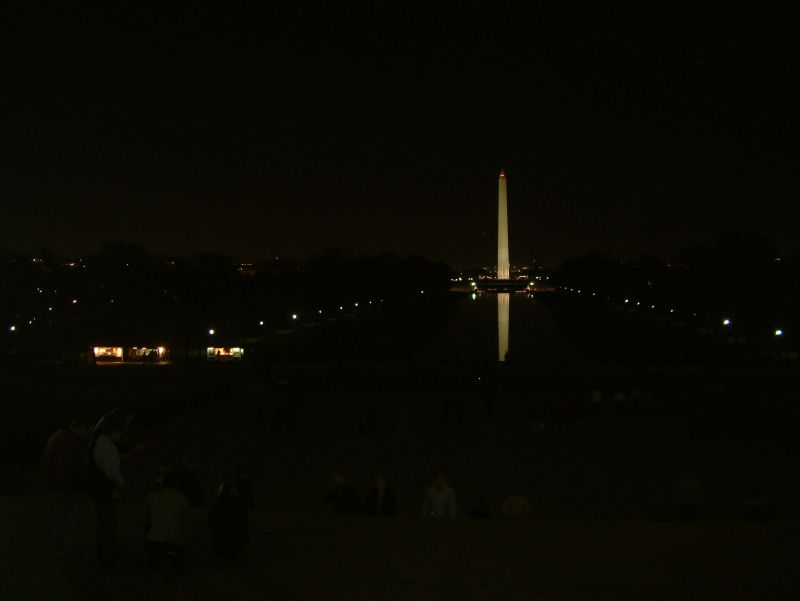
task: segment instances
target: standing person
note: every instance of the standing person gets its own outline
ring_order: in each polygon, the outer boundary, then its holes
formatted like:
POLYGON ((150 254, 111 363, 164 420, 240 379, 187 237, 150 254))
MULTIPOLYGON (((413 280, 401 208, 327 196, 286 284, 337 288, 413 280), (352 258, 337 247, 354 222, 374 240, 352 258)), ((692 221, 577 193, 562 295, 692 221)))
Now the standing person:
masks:
POLYGON ((197 456, 191 455, 182 463, 173 470, 173 474, 177 483, 177 490, 185 495, 189 503, 190 507, 203 508, 206 506, 206 494, 199 473, 200 460, 197 456))
POLYGON ((208 525, 212 535, 212 543, 215 550, 224 560, 235 560, 242 556, 249 542, 249 537, 247 513, 239 491, 232 483, 226 482, 220 487, 219 492, 211 507, 208 517, 208 525))
POLYGON ((331 506, 334 514, 339 515, 352 515, 357 513, 360 506, 360 497, 359 493, 353 485, 349 483, 341 472, 337 470, 332 472, 329 489, 322 500, 331 506))
POLYGON ((68 427, 60 429, 49 438, 45 449, 40 467, 40 482, 50 498, 53 508, 51 528, 58 556, 63 561, 74 557, 72 549, 72 537, 76 520, 79 489, 82 485, 82 476, 88 453, 85 442, 89 434, 91 426, 90 420, 83 416, 76 416, 68 427))
POLYGON ((240 465, 233 468, 233 478, 231 482, 239 492, 245 512, 253 512, 255 507, 254 489, 252 483, 245 475, 244 468, 240 465))
POLYGON ((145 531, 145 539, 144 543, 148 564, 151 569, 158 571, 165 562, 169 561, 177 571, 182 567, 188 523, 189 504, 185 495, 177 490, 177 479, 172 469, 167 469, 162 472, 161 489, 148 495, 143 509, 142 520, 145 531))
POLYGON ((96 428, 95 436, 90 448, 91 455, 89 463, 89 484, 94 503, 97 520, 96 545, 98 564, 103 571, 113 572, 115 565, 117 546, 118 502, 125 484, 120 467, 120 456, 117 446, 123 434, 124 422, 117 419, 111 418, 103 421, 100 427, 96 428))
POLYGON ((376 516, 393 516, 397 514, 395 495, 393 489, 382 473, 378 473, 376 477, 374 485, 368 490, 365 496, 364 507, 364 514, 376 516))
POLYGON ((433 482, 426 490, 423 507, 423 517, 427 519, 446 519, 455 518, 457 514, 456 496, 454 490, 449 486, 443 473, 440 472, 435 475, 433 482))

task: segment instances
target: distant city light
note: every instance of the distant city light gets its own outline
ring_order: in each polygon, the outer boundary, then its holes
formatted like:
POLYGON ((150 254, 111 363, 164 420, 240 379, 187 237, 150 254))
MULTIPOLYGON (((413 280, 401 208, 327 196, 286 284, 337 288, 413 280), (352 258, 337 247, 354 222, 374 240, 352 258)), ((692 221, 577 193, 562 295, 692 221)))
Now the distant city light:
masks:
POLYGON ((209 335, 213 335, 215 334, 215 330, 212 328, 213 329, 209 329, 208 333, 209 335))
POLYGON ((628 303, 629 301, 629 299, 624 299, 624 303, 628 303))
POLYGON ((672 309, 669 309, 669 312, 672 313, 674 312, 674 309, 670 308, 672 309))
POLYGON ((292 320, 296 320, 298 318, 297 314, 292 314, 292 320))
POLYGON ((356 307, 358 307, 358 302, 355 302, 354 305, 356 307))
POLYGON ((725 320, 724 318, 722 322, 723 326, 728 326, 731 324, 731 320, 726 318, 725 320))
POLYGON ((319 314, 321 315, 323 311, 320 309, 319 311, 318 309, 318 314, 319 314))
POLYGON ((262 319, 260 322, 259 320, 259 325, 262 326, 264 325, 264 321, 262 319))
POLYGON ((472 296, 472 300, 475 300, 477 296, 476 293, 472 293, 471 298, 472 296))
POLYGON ((78 300, 77 302, 77 299, 73 299, 72 302, 72 304, 77 304, 78 300))
POLYGON ((9 331, 13 332, 16 331, 16 326, 12 325, 9 327, 9 331))
POLYGON ((777 329, 774 331, 774 335, 777 337, 779 337, 783 335, 783 330, 781 329, 777 329))
POLYGON ((424 290, 420 290, 420 294, 424 294, 424 290))
POLYGON ((340 311, 343 310, 343 306, 341 306, 339 307, 340 311))
POLYGON ((53 307, 48 307, 48 311, 52 312, 53 311, 53 307))

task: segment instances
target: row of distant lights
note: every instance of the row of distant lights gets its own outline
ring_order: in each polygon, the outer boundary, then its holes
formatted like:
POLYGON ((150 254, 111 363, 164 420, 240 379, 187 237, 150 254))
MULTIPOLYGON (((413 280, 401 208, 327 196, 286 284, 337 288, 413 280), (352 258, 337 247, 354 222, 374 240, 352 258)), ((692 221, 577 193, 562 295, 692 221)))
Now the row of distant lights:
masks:
MULTIPOLYGON (((297 320, 299 316, 295 312, 291 316, 291 320, 297 320)), ((16 331, 16 325, 9 326, 9 331, 13 332, 16 331)), ((208 332, 209 335, 215 335, 215 331, 212 327, 208 332)), ((72 299, 71 304, 75 305, 79 301, 76 299, 72 299)), ((265 322, 262 320, 259 321, 259 326, 264 326, 265 322)), ((319 309, 317 314, 322 315, 323 314, 323 310, 319 309)), ((359 303, 354 301, 354 307, 358 308, 359 303)), ((340 311, 345 310, 343 305, 338 307, 340 311)), ((31 324, 37 318, 34 318, 27 323, 31 324)), ((48 311, 53 311, 53 307, 48 307, 48 311)), ((368 304, 373 304, 373 300, 369 300, 368 304)), ((424 290, 420 290, 420 294, 424 294, 424 290)), ((376 302, 383 302, 383 299, 380 299, 376 302)), ((112 298, 111 303, 115 302, 112 298)))
MULTIPOLYGON (((16 325, 12 325, 8 327, 10 332, 16 332, 16 325)), ((297 320, 299 316, 295 312, 291 316, 291 320, 297 320)), ((215 329, 211 328, 208 332, 209 335, 215 335, 215 329)), ((265 322, 262 320, 258 321, 259 326, 264 326, 265 322)), ((323 310, 319 308, 318 312, 319 316, 323 314, 323 310)), ((73 299, 70 304, 77 304, 77 299, 73 299)), ((338 307, 340 311, 345 310, 343 305, 338 307)), ((360 303, 355 302, 354 307, 358 307, 360 303)), ((54 309, 52 307, 48 307, 48 311, 52 311, 54 309)), ((31 324, 36 319, 35 318, 27 323, 31 324)), ((369 300, 368 304, 373 304, 373 300, 369 300)), ((424 290, 420 290, 420 294, 424 294, 424 290)), ((383 302, 383 299, 379 299, 378 302, 383 302)))
MULTIPOLYGON (((724 318, 722 321, 722 325, 725 327, 729 327, 732 325, 732 321, 728 318, 724 318)), ((774 330, 773 334, 777 337, 780 337, 784 335, 784 331, 779 328, 774 330)), ((562 288, 571 292, 582 293, 581 289, 566 288, 562 288)), ((623 302, 627 304, 630 303, 630 299, 625 298, 623 302)), ((641 303, 638 300, 635 305, 640 307, 641 303)), ((670 308, 668 313, 674 313, 674 309, 670 308)), ((598 294, 596 292, 592 292, 591 296, 595 296, 598 294)), ((655 309, 655 305, 651 305, 651 310, 655 309)), ((612 298, 607 297, 609 301, 612 298)), ((696 313, 693 313, 693 316, 696 316, 696 313)))
MULTIPOLYGON (((8 329, 11 332, 15 332, 17 329, 16 325, 10 325, 8 329)), ((36 322, 36 317, 31 318, 33 319, 28 320, 28 325, 32 325, 35 320, 36 322)), ((51 306, 47 308, 49 313, 53 311, 53 307, 51 306)), ((71 304, 77 304, 77 299, 72 299, 71 304)), ((41 289, 36 289, 39 290, 41 289)))
MULTIPOLYGON (((295 313, 291 313, 291 320, 296 320, 299 318, 299 314, 295 313)), ((208 329, 208 334, 213 336, 217 333, 214 328, 208 329)), ((259 326, 264 326, 265 322, 261 319, 258 323, 259 326)), ((318 314, 321 315, 323 314, 323 310, 318 308, 318 314)), ((340 311, 345 310, 343 305, 338 307, 340 311)), ((360 303, 355 302, 353 307, 358 307, 360 303)), ((373 300, 369 300, 367 304, 373 304, 373 300)), ((383 302, 383 299, 380 299, 376 302, 383 302)), ((419 292, 423 295, 424 290, 419 292)))
MULTIPOLYGON (((732 325, 732 321, 730 319, 726 318, 722 320, 722 325, 725 327, 729 327, 732 325)), ((773 334, 777 337, 783 336, 784 333, 782 329, 779 328, 774 330, 773 334)))

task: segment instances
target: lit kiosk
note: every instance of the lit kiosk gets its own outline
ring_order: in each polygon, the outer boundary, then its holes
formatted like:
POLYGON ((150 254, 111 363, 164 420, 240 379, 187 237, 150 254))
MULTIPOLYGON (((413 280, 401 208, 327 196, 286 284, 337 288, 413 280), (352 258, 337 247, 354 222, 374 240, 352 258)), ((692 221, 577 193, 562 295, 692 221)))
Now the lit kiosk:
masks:
POLYGON ((169 353, 167 347, 163 346, 152 347, 144 346, 132 347, 128 350, 127 356, 129 362, 152 364, 163 364, 168 362, 169 353))
POLYGON ((95 364, 105 364, 122 363, 124 360, 124 349, 120 346, 96 346, 92 349, 95 364))
POLYGON ((502 169, 499 174, 498 193, 498 239, 496 279, 481 279, 476 281, 476 288, 481 292, 497 293, 498 327, 498 360, 502 362, 507 358, 509 346, 510 292, 524 290, 528 285, 528 280, 513 280, 510 276, 509 242, 508 233, 507 190, 507 177, 502 169))
POLYGON ((213 347, 209 346, 206 350, 206 358, 208 362, 241 362, 243 358, 244 349, 240 347, 213 347))
POLYGON ((124 363, 145 364, 163 364, 167 363, 169 354, 166 346, 136 346, 132 347, 112 346, 96 346, 92 349, 95 364, 104 364, 124 363))

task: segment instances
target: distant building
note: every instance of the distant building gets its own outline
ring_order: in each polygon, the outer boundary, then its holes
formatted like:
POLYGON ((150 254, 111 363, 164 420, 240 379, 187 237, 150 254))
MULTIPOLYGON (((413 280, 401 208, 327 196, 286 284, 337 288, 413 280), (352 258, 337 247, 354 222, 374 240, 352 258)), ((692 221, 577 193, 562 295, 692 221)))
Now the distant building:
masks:
POLYGON ((92 349, 95 364, 123 363, 165 363, 168 359, 169 354, 166 346, 154 346, 150 347, 146 346, 136 347, 110 346, 96 346, 92 349))
POLYGON ((101 364, 102 363, 120 363, 124 361, 124 349, 120 346, 97 346, 93 348, 93 352, 95 363, 101 364))
POLYGON ((244 349, 240 347, 207 347, 206 357, 208 362, 239 362, 243 359, 244 349))

